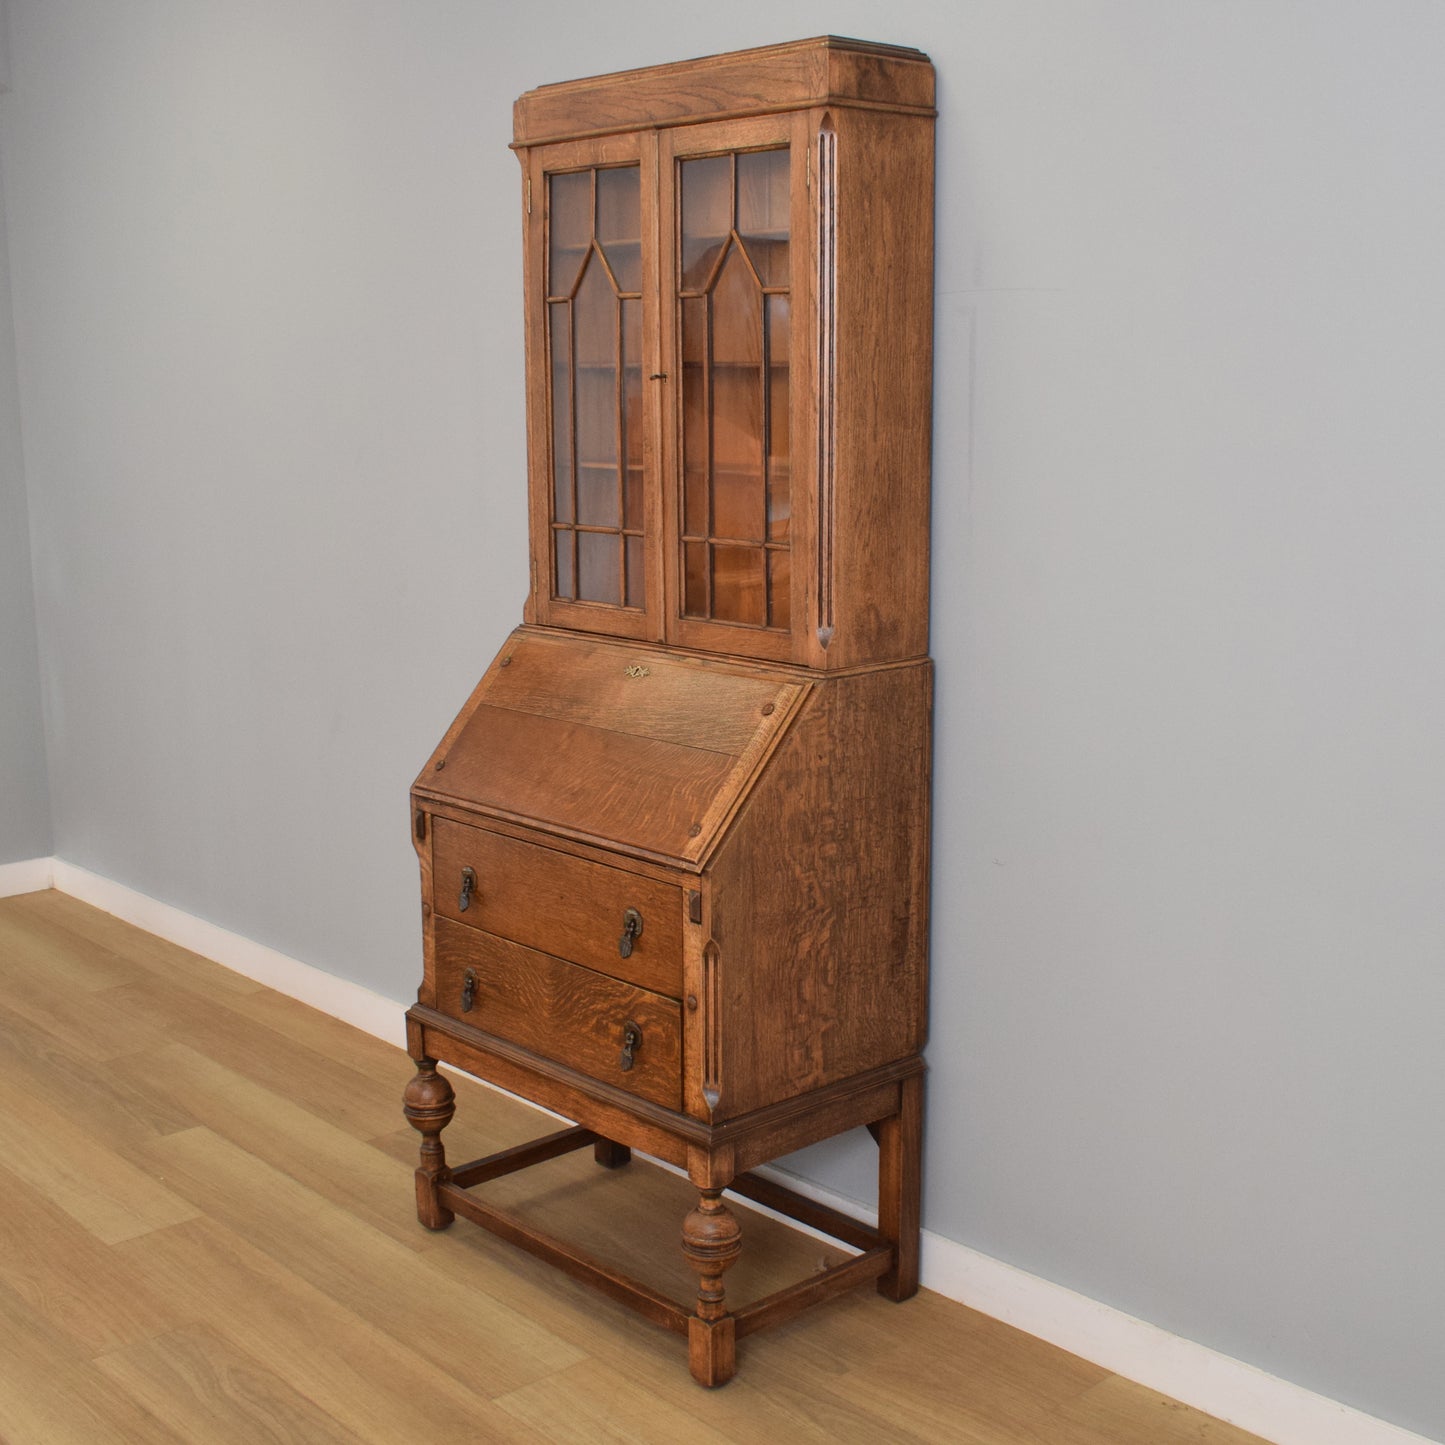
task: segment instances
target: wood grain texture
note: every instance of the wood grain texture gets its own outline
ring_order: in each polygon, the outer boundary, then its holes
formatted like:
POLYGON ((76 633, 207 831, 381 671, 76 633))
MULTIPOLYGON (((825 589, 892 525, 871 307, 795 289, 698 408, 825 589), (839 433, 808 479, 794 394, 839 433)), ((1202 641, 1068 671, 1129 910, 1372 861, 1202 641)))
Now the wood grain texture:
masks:
MULTIPOLYGON (((551 360, 544 303, 524 311, 529 496, 530 582, 524 616, 528 622, 554 626, 595 627, 600 612, 611 620, 606 632, 643 638, 660 636, 660 589, 650 585, 643 611, 625 611, 573 603, 553 596, 552 517, 553 436, 548 379, 551 360)), ((633 134, 541 148, 519 153, 522 169, 523 272, 525 295, 541 297, 545 294, 549 173, 642 162, 653 146, 648 137, 633 134)), ((643 288, 644 331, 649 328, 654 300, 643 288)), ((656 523, 646 523, 647 534, 656 545, 656 523)))
POLYGON ((629 1147, 676 1166, 686 1162, 686 1145, 679 1140, 678 1117, 673 1111, 563 1064, 548 1060, 502 1038, 486 1034, 443 1013, 418 1005, 408 1011, 410 1052, 441 1059, 508 1092, 522 1096, 548 1110, 629 1147))
MULTIPOLYGON (((454 801, 428 797, 427 805, 435 816, 470 827, 484 825, 489 832, 535 845, 559 848, 572 856, 611 868, 620 865, 617 849, 582 840, 562 832, 542 834, 534 827, 509 819, 490 817, 481 820, 476 811, 454 801)), ((664 883, 677 884, 679 877, 678 860, 660 860, 628 854, 624 866, 628 872, 664 883)), ((696 877, 687 879, 696 888, 696 877)))
MULTIPOLYGON (((416 1193, 422 1222, 439 1231, 459 1212, 673 1326, 680 1321, 627 1271, 599 1262, 520 1212, 477 1201, 449 1176, 438 1135, 451 1120, 451 1095, 433 1060, 468 1068, 576 1121, 607 1163, 634 1148, 682 1165, 702 1196, 683 1222, 683 1253, 698 1277, 686 1325, 693 1378, 714 1386, 733 1376, 740 1335, 785 1322, 806 1304, 873 1277, 894 1302, 917 1291, 923 1041, 925 1030, 931 680, 927 640, 933 273, 933 70, 922 53, 827 37, 530 91, 515 106, 515 143, 522 154, 532 577, 527 622, 600 635, 595 641, 524 628, 505 647, 413 790, 434 834, 423 990, 408 1017, 408 1047, 420 1066, 407 1092, 407 1116, 425 1135, 416 1193), (641 223, 641 390, 594 402, 596 437, 641 435, 647 590, 643 609, 552 598, 553 516, 555 422, 546 276, 553 174, 636 163, 641 223), (740 1316, 722 1279, 750 1258, 723 1194, 738 1170, 862 1124, 879 1141, 880 1235, 854 1262, 774 1289, 740 1316), (688 406, 683 403, 680 182, 685 157, 720 156, 729 181, 704 231, 717 262, 735 244, 752 279, 712 290, 688 406), (629 869, 671 900, 664 954, 623 969, 591 930, 629 869), (726 623, 685 616, 714 610, 717 575, 686 599, 680 516, 686 510, 723 577, 726 623), (461 868, 487 872, 461 826, 486 823, 495 900, 452 905, 461 868), (743 504, 719 506, 730 446, 755 476, 743 504), (769 171, 765 225, 745 221, 744 170, 769 171), (768 531, 768 567, 788 558, 792 593, 765 593, 756 528, 768 531), (618 1069, 623 1018, 641 1023, 645 1041, 633 1069, 618 1069), (757 374, 756 404, 724 399, 744 368, 757 374), (683 455, 704 496, 685 510, 678 499, 683 455), (787 467, 790 509, 761 520, 787 467), (745 152, 787 145, 788 165, 742 160, 745 152), (787 289, 788 341, 771 329, 787 289), (780 256, 786 223, 787 276, 758 260, 780 256), (712 337, 733 330, 743 343, 715 352, 712 337), (702 663, 705 651, 760 664, 702 663)), ((930 1395, 915 1403, 890 1379, 873 1402, 852 1375, 859 1353, 806 1344, 794 1351, 814 1367, 808 1391, 784 1384, 785 1414, 832 1439, 989 1439, 930 1395), (841 1374, 836 1389, 816 1388, 818 1372, 841 1374)), ((1061 1415, 1030 1405, 1020 1438, 1050 1442, 1061 1415)), ((501 1154, 551 1172, 560 1142, 501 1154)), ((1058 1401, 1072 1403, 1103 1376, 1064 1372, 1058 1401)), ((564 406, 584 391, 576 349, 561 369, 564 406)), ((526 1418, 553 1421, 527 1384, 513 1396, 526 1418)), ((579 1208, 577 1221, 598 1230, 602 1211, 579 1208)), ((496 1159, 462 1172, 480 1185, 496 1159)), ((511 1173, 487 1188, 523 1187, 511 1173)), ((612 1436, 643 1433, 630 1418, 612 1436)))
POLYGON ((680 1333, 687 1329, 687 1316, 682 1307, 621 1271, 612 1269, 572 1242, 559 1239, 538 1228, 534 1223, 499 1209, 451 1183, 441 1187, 448 1208, 482 1226, 515 1247, 520 1248, 641 1314, 649 1322, 680 1333))
POLYGON ((653 992, 681 996, 683 904, 681 889, 616 868, 609 868, 532 844, 440 820, 435 823, 437 888, 431 902, 437 915, 571 961, 653 992), (620 948, 626 910, 635 909, 644 921, 625 958, 620 948), (471 867, 478 882, 465 911, 460 909, 462 869, 471 867))
POLYGON ((529 298, 523 313, 526 444, 528 483, 529 586, 522 611, 527 624, 548 623, 554 581, 551 523, 553 500, 551 475, 553 438, 550 405, 550 354, 545 297, 547 272, 546 163, 541 148, 517 151, 521 167, 521 206, 524 297, 529 298))
MULTIPOLYGON (((87 1063, 64 1083, 75 1112, 141 1091, 153 1101, 123 1133, 48 1138, 47 1157, 67 1177, 95 1169, 105 1154, 164 1181, 198 1217, 107 1245, 0 1163, 0 1438, 53 1445, 198 1441, 471 1439, 530 1441, 611 1439, 632 1418, 628 1439, 773 1442, 961 1441, 992 1445, 1251 1445, 1252 1438, 924 1290, 905 1310, 860 1291, 739 1348, 744 1372, 721 1392, 699 1391, 679 1366, 677 1340, 477 1230, 429 1235, 411 1219, 408 1181, 416 1144, 395 1103, 412 1066, 397 1049, 56 893, 0 900, 0 924, 24 917, 28 940, 9 955, 35 1009, 23 1026, 46 1031, 45 998, 69 999, 76 977, 147 980, 199 998, 206 1012, 158 1013, 144 1054, 80 1060, 60 1012, 47 1056, 87 1063), (288 1098, 282 1077, 263 1084, 234 1071, 251 1041, 272 1038, 325 1063, 336 1083, 303 1099, 288 1098), (345 1080, 371 1076, 381 1088, 361 1092, 343 1122, 328 1116, 345 1080), (391 1236, 386 1220, 404 1220, 416 1249, 391 1236), (265 1141, 268 1110, 281 1127, 265 1141)), ((690 1184, 640 1161, 615 1173, 597 1169, 586 1150, 486 1186, 560 1235, 585 1238, 610 1262, 672 1294, 690 1279, 680 1252, 655 1248, 697 1196, 690 1184)), ((729 1274, 729 1298, 746 1305, 843 1256, 736 1203, 748 1246, 729 1274)), ((504 1148, 555 1126, 524 1104, 457 1077, 459 1116, 449 1131, 459 1158, 504 1148)), ((34 1041, 19 1053, 21 1071, 0 1073, 0 1114, 22 1114, 33 1106, 22 1082, 34 1041)), ((0 1055, 12 1049, 14 1013, 0 1015, 0 1055)))
POLYGON ((509 663, 490 672, 485 700, 490 705, 660 741, 739 756, 774 726, 762 709, 771 703, 774 712, 783 709, 797 684, 779 674, 763 672, 730 659, 680 656, 660 649, 518 629, 500 653, 509 663))
POLYGON ((528 826, 545 834, 536 841, 595 859, 622 852, 637 863, 664 862, 695 871, 741 803, 748 786, 789 728, 810 684, 795 671, 600 642, 566 633, 550 637, 519 629, 503 648, 469 701, 465 727, 454 727, 413 786, 413 810, 474 823, 484 820, 522 838, 528 826))
POLYGON ((934 99, 932 69, 922 52, 827 36, 818 38, 541 87, 522 96, 514 106, 514 144, 519 146, 566 137, 752 115, 831 102, 930 110, 934 99))
MULTIPOLYGON (((211 1129, 253 1157, 286 1172, 335 1206, 366 1218, 370 1226, 412 1249, 422 1248, 410 1202, 407 1173, 396 1174, 367 1144, 378 1116, 395 1116, 399 1125, 397 1079, 376 1077, 354 1090, 347 1109, 326 1110, 327 1100, 340 1100, 359 1073, 337 1062, 328 1069, 309 1062, 326 1056, 296 1041, 288 1049, 298 1065, 289 1079, 279 1071, 260 1081, 244 1069, 246 1041, 259 1036, 244 1020, 212 1006, 214 1030, 204 1032, 177 1022, 175 1041, 149 1053, 115 1062, 109 1070, 121 1083, 187 1103, 192 1128, 203 1117, 211 1129), (240 1048, 215 1046, 226 1037, 240 1048), (385 1085, 380 1093, 370 1085, 385 1085)), ((178 1130, 152 1132, 140 1147, 178 1130)), ((300 1017, 303 1007, 287 1001, 300 1017)))
POLYGON ((188 1325, 98 1357, 96 1365, 100 1373, 185 1439, 216 1445, 253 1445, 257 1441, 313 1441, 320 1445, 346 1445, 355 1438, 330 1416, 241 1348, 202 1325, 188 1325))
POLYGON ((664 365, 669 377, 681 379, 677 220, 681 201, 678 168, 690 158, 756 149, 789 148, 790 234, 788 278, 790 324, 787 357, 790 404, 786 433, 797 440, 789 447, 790 501, 791 629, 762 629, 685 614, 681 559, 674 539, 682 535, 684 400, 682 384, 668 386, 664 423, 663 473, 658 481, 664 504, 666 584, 666 638, 674 646, 771 661, 797 660, 796 639, 803 634, 801 604, 808 585, 806 557, 799 548, 798 532, 807 537, 809 500, 807 439, 813 410, 809 385, 811 330, 808 306, 809 248, 807 234, 797 223, 807 217, 808 136, 794 115, 783 113, 665 129, 659 134, 659 210, 666 227, 660 236, 664 365))
POLYGON ((879 1150, 879 1230, 895 1244, 891 1267, 878 1282, 879 1293, 896 1302, 911 1298, 919 1288, 920 1252, 923 1076, 915 1075, 902 1081, 899 1110, 879 1121, 877 1139, 879 1150))
POLYGON ((925 655, 928 645, 930 474, 931 467, 934 165, 933 124, 930 118, 841 110, 831 116, 836 135, 836 395, 832 403, 836 526, 831 541, 834 569, 835 630, 822 664, 830 669, 925 655))
POLYGON ((147 1153, 200 1206, 206 1220, 221 1224, 295 1279, 306 1281, 316 1292, 356 1315, 379 1319, 383 1332, 469 1387, 489 1394, 518 1386, 577 1359, 577 1352, 521 1316, 505 1302, 442 1280, 430 1254, 420 1254, 376 1234, 365 1223, 333 1209, 283 1171, 269 1168, 208 1129, 200 1128, 157 1141, 147 1153), (439 1335, 428 1328, 429 1310, 445 1301, 447 1308, 466 1314, 467 1323, 439 1335), (367 1251, 368 1269, 358 1273, 347 1264, 360 1247, 367 1251))
POLYGON ((619 130, 629 134, 523 150, 535 197, 527 221, 526 314, 534 599, 528 619, 618 636, 664 638, 675 646, 836 669, 924 656, 927 650, 929 478, 931 460, 934 124, 932 67, 921 53, 827 38, 541 88, 517 102, 518 141, 524 148, 542 135, 619 130), (782 146, 790 147, 788 422, 792 509, 790 627, 786 630, 744 626, 685 615, 679 548, 684 406, 679 346, 677 167, 685 158, 782 146), (589 146, 639 156, 645 217, 643 320, 648 377, 642 393, 649 558, 647 612, 550 600, 551 420, 542 275, 546 220, 537 202, 547 169, 585 163, 589 146), (821 173, 819 136, 826 130, 832 159, 821 173))
MULTIPOLYGON (((0 1211, 0 1253, 4 1284, 47 1329, 65 1337, 68 1349, 77 1355, 92 1356, 160 1334, 182 1323, 184 1317, 164 1294, 153 1289, 143 1274, 117 1259, 114 1251, 8 1169, 0 1169, 4 1203, 0 1211)), ((6 1086, 0 1085, 7 1108, 21 1103, 6 1086)))
MULTIPOLYGON (((175 1299, 188 1318, 210 1330, 235 1350, 250 1355, 262 1369, 306 1396, 355 1439, 385 1445, 412 1438, 424 1420, 430 1430, 466 1439, 495 1431, 497 1440, 535 1440, 530 1434, 512 1432, 510 1420, 492 1411, 487 1395, 422 1356, 412 1344, 388 1332, 391 1302, 376 1294, 365 1317, 343 1305, 240 1234, 207 1217, 123 1245, 124 1256, 175 1299)), ((292 1218, 286 1233, 311 1243, 311 1230, 292 1218)), ((335 1274, 360 1276, 356 1256, 352 1254, 335 1274)), ((435 1316, 428 1311, 424 1348, 432 1343, 435 1316)))
POLYGON ((418 1004, 407 1013, 412 1057, 444 1058, 469 1073, 528 1099, 605 1137, 691 1170, 695 1159, 707 1160, 706 1177, 730 1180, 734 1174, 849 1129, 871 1124, 899 1110, 899 1081, 923 1070, 923 1063, 915 1056, 713 1125, 622 1090, 623 1089, 418 1004))
POLYGON ((46 1105, 42 1094, 10 1085, 9 1092, 17 1107, 0 1111, 0 1154, 9 1169, 103 1244, 112 1244, 195 1217, 197 1211, 165 1185, 104 1147, 104 1135, 76 1126, 46 1105))
POLYGON ((140 1445, 177 1445, 188 1437, 168 1428, 131 1395, 99 1373, 18 1296, 0 1288, 0 1439, 17 1442, 54 1442, 58 1445, 85 1445, 97 1441, 123 1441, 140 1445))
POLYGON ((704 1425, 689 1408, 661 1400, 625 1373, 603 1368, 595 1361, 585 1361, 549 1380, 545 1388, 531 1387, 500 1397, 497 1405, 543 1433, 546 1439, 560 1445, 595 1445, 601 1441, 630 1445, 729 1445, 739 1437, 704 1425))
POLYGON ((682 858, 697 835, 692 831, 732 774, 735 760, 729 755, 481 705, 451 752, 445 785, 453 797, 463 797, 481 813, 495 813, 577 833, 656 856, 682 858))
POLYGON ((437 976, 440 1007, 462 1022, 574 1067, 626 1091, 674 1109, 680 1101, 680 1007, 676 1001, 587 969, 439 918, 437 926, 437 976), (630 1069, 620 1063, 626 1023, 639 1025, 641 1038, 630 1069), (463 1013, 461 1002, 468 971, 475 979, 472 1009, 463 1013))
POLYGON ((709 893, 710 933, 717 946, 720 1069, 712 1118, 726 1119, 921 1050, 926 1012, 931 665, 924 663, 832 679, 815 693, 710 862, 709 893))

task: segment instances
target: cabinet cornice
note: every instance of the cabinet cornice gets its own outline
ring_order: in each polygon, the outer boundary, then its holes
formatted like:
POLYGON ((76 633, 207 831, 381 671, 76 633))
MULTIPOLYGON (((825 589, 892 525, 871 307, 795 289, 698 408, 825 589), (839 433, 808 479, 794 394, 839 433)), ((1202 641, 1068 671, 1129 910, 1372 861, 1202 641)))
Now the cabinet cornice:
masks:
POLYGON ((655 126, 674 126, 823 106, 855 107, 934 115, 934 73, 927 56, 916 49, 872 44, 833 35, 539 87, 520 96, 514 107, 514 148, 655 126))

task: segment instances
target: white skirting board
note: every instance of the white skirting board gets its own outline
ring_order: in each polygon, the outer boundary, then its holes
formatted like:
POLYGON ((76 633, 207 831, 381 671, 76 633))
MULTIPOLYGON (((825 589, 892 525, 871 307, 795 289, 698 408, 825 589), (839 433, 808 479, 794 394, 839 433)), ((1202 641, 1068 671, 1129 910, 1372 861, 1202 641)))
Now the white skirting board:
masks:
POLYGON ((0 898, 47 889, 53 885, 54 869, 54 859, 43 858, 0 864, 0 898))
MULTIPOLYGON (((922 1279, 924 1286, 1121 1375, 1281 1445, 1439 1445, 1167 1331, 925 1230, 922 1245, 922 1279)), ((403 1005, 58 858, 0 865, 0 898, 52 886, 160 937, 191 950, 393 1044, 404 1045, 403 1005)), ((782 1172, 769 1170, 803 1194, 873 1224, 877 1216, 858 1203, 782 1172)))
POLYGON ((80 867, 54 859, 52 886, 127 922, 214 961, 390 1043, 405 1047, 404 1004, 317 968, 80 867))

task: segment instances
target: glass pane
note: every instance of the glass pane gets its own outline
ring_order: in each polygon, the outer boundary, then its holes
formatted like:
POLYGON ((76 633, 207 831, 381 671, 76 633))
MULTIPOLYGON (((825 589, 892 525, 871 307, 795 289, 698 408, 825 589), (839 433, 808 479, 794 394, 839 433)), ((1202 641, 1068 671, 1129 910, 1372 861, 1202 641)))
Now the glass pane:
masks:
POLYGON ((616 431, 616 399, 610 376, 593 372, 581 372, 578 377, 577 401, 579 452, 576 470, 577 498, 577 520, 584 525, 619 527, 619 474, 615 453, 616 431))
POLYGON ((677 167, 680 198, 680 286, 682 520, 686 540, 682 548, 683 613, 740 625, 786 629, 790 623, 790 561, 786 548, 791 519, 790 326, 789 280, 790 158, 786 149, 684 161, 677 167))
POLYGON ((578 469, 578 521, 586 526, 618 527, 617 471, 615 467, 591 467, 582 464, 578 469))
POLYGON ((703 289, 732 228, 733 204, 731 156, 718 156, 682 161, 679 166, 679 185, 681 196, 682 233, 681 262, 683 291, 703 289))
POLYGON ((790 599, 791 577, 790 554, 785 550, 768 552, 769 579, 769 626, 786 629, 790 626, 790 599))
POLYGON ((785 296, 769 296, 764 299, 768 342, 768 487, 767 532, 769 540, 785 540, 789 534, 790 510, 790 442, 789 299, 785 296))
POLYGON ((684 514, 684 532, 693 536, 705 536, 708 530, 707 479, 708 475, 707 380, 705 361, 707 346, 707 299, 699 298, 682 301, 684 514))
POLYGON ((573 305, 577 369, 575 383, 576 413, 577 510, 579 522, 589 525, 620 526, 617 376, 618 304, 604 269, 594 258, 588 262, 573 305))
POLYGON ((762 493, 757 471, 733 471, 720 466, 715 470, 713 482, 713 514, 711 536, 724 539, 759 542, 763 541, 763 510, 761 505, 762 493))
POLYGON ((625 479, 624 512, 624 526, 630 529, 641 529, 644 524, 643 473, 642 466, 628 466, 625 479))
POLYGON ((746 366, 757 370, 762 361, 762 294, 744 259, 735 250, 728 257, 712 291, 712 359, 717 366, 746 366))
POLYGON ((684 299, 681 303, 682 319, 682 356, 685 364, 701 366, 706 360, 708 352, 708 300, 704 297, 684 299))
POLYGON ((566 529, 554 531, 554 552, 556 583, 554 595, 560 598, 570 599, 575 596, 573 584, 573 543, 574 533, 566 529))
POLYGON ((550 245, 548 296, 568 296, 574 287, 580 264, 590 243, 592 232, 592 172, 584 171, 549 176, 549 210, 548 214, 550 245))
POLYGON ((629 300, 620 303, 622 314, 622 439, 621 454, 626 467, 623 524, 631 529, 643 526, 642 474, 644 433, 642 419, 641 312, 641 301, 629 300))
POLYGON ((764 585, 764 551, 760 548, 717 545, 713 547, 713 601, 712 616, 717 620, 762 626, 766 624, 766 601, 764 585))
POLYGON ((713 398, 714 464, 716 470, 748 474, 756 491, 756 511, 760 517, 762 512, 761 437, 761 378, 758 371, 719 367, 714 374, 713 398))
POLYGON ((728 256, 712 295, 713 382, 712 389, 712 536, 762 541, 765 521, 762 337, 762 296, 742 257, 734 252, 728 256))
POLYGON ((684 610, 687 615, 704 617, 708 615, 706 577, 708 548, 706 543, 684 543, 684 610))
POLYGON ((553 520, 565 522, 572 521, 572 398, 569 384, 571 361, 570 303, 560 302, 548 306, 549 333, 552 361, 551 405, 552 409, 553 487, 553 520))
POLYGON ((634 166, 597 171, 597 237, 622 292, 641 292, 641 264, 640 169, 634 166))
POLYGON ((583 368, 604 367, 610 371, 616 367, 618 339, 618 303, 605 269, 594 257, 590 257, 574 302, 575 349, 577 364, 583 368))
POLYGON ((645 592, 644 585, 645 581, 643 543, 641 537, 627 537, 626 542, 626 605, 630 607, 643 608, 645 592))
POLYGON ((755 268, 765 286, 788 286, 790 197, 789 188, 789 151, 783 149, 742 154, 737 157, 737 228, 755 268))
POLYGON ((622 529, 640 534, 644 518, 643 356, 641 302, 641 218, 640 167, 632 165, 548 176, 548 289, 549 383, 551 397, 553 522, 566 524, 554 529, 552 562, 556 597, 639 609, 644 605, 645 549, 641 535, 625 537, 622 529))
POLYGON ((577 534, 578 552, 578 595, 581 600, 601 602, 619 605, 621 601, 620 555, 620 539, 616 533, 584 533, 577 534))

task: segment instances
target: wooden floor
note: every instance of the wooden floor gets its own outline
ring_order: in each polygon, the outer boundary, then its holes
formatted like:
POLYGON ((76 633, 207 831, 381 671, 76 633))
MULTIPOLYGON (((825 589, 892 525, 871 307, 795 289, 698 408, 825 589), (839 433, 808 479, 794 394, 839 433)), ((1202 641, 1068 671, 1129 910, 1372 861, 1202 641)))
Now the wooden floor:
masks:
MULTIPOLYGON (((963 1442, 967 1445, 1243 1445, 1254 1438, 928 1292, 899 1307, 863 1289, 746 1342, 735 1381, 711 1393, 690 1382, 683 1343, 462 1221, 435 1236, 416 1225, 411 1175, 416 1137, 398 1111, 411 1066, 401 1051, 53 891, 0 900, 0 1439, 12 1445, 58 1442, 401 1442, 411 1440, 617 1442, 963 1442)), ((685 1183, 641 1161, 613 1173, 597 1168, 588 1150, 487 1187, 684 1299, 694 1291, 675 1244, 693 1195, 685 1183)), ((727 1281, 739 1299, 762 1294, 834 1257, 823 1245, 750 1212, 742 1214, 746 1254, 727 1281)), ((458 1117, 445 1136, 456 1163, 556 1127, 514 1101, 458 1080, 458 1117)))

